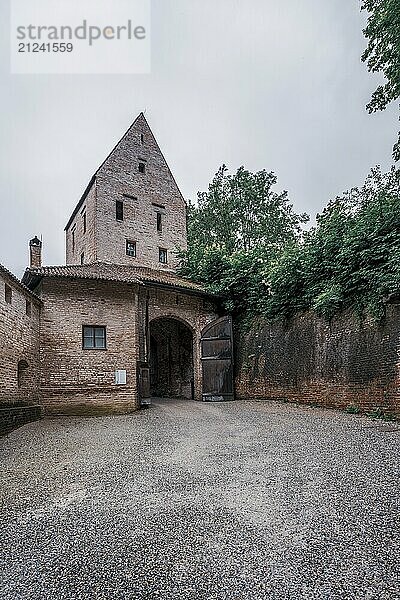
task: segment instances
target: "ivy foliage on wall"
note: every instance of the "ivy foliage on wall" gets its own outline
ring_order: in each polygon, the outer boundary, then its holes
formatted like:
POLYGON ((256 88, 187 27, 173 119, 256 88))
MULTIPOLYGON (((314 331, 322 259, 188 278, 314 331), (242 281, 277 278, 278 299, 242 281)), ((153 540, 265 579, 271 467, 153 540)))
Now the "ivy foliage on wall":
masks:
POLYGON ((242 167, 231 175, 223 165, 216 174, 207 191, 198 194, 198 202, 189 204, 188 217, 188 252, 181 252, 181 274, 202 283, 209 291, 221 296, 226 310, 237 316, 251 317, 261 315, 270 319, 289 318, 299 311, 312 309, 329 319, 338 311, 351 306, 361 313, 367 313, 379 318, 384 313, 384 301, 390 294, 400 292, 400 171, 394 167, 387 173, 382 173, 379 167, 372 169, 363 186, 354 188, 330 202, 316 220, 315 226, 304 232, 308 216, 296 214, 285 192, 278 193, 273 189, 277 182, 275 174, 264 171, 252 173, 242 167))

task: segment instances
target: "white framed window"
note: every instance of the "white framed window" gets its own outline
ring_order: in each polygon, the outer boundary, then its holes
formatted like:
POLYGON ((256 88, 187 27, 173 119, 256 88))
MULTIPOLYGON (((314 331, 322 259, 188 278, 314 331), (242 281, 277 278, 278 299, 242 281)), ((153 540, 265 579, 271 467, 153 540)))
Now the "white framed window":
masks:
POLYGON ((168 260, 168 253, 167 249, 159 247, 159 262, 163 264, 167 264, 168 260))
POLYGON ((132 241, 128 240, 126 242, 126 255, 135 258, 136 256, 136 241, 132 241))

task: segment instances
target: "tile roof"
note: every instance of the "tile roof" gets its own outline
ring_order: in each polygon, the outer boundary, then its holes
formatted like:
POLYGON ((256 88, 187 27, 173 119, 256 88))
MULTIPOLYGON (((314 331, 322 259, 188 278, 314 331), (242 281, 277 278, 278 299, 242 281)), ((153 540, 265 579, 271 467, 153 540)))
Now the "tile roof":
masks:
POLYGON ((0 273, 6 277, 15 285, 21 290, 26 293, 33 297, 37 301, 41 302, 41 300, 27 285, 16 277, 15 275, 0 263, 0 273))
POLYGON ((23 282, 30 287, 35 288, 43 277, 90 279, 141 284, 150 284, 177 288, 191 292, 209 295, 202 286, 182 277, 171 271, 163 271, 139 266, 119 265, 104 263, 94 263, 83 265, 52 266, 37 268, 27 268, 23 278, 23 282))

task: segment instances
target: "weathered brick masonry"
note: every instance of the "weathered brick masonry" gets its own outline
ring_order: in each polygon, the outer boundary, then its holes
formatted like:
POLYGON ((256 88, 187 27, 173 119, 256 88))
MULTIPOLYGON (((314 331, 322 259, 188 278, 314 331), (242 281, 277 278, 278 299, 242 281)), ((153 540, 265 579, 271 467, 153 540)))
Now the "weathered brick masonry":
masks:
POLYGON ((135 121, 114 149, 95 173, 66 227, 66 256, 67 264, 80 264, 82 255, 85 263, 100 262, 135 266, 141 265, 162 270, 175 268, 178 262, 175 253, 176 248, 185 249, 187 245, 186 232, 186 204, 160 149, 142 113, 135 121), (136 242, 136 256, 126 255, 126 241, 136 242), (167 265, 159 262, 159 247, 167 250, 167 265), (116 220, 116 202, 122 203, 123 219, 116 220), (157 214, 160 214, 160 227, 157 229, 157 214), (139 165, 143 165, 144 173, 139 170, 139 165))
POLYGON ((41 411, 37 405, 39 401, 39 321, 41 302, 7 270, 0 265, 0 424, 0 436, 15 428, 39 417, 41 411))
POLYGON ((4 267, 0 266, 0 345, 1 349, 0 372, 0 406, 20 404, 31 404, 37 402, 39 397, 39 319, 41 302, 10 273, 4 267))
POLYGON ((47 278, 42 283, 41 295, 43 302, 40 342, 40 394, 45 413, 72 414, 128 413, 137 409, 136 362, 138 358, 137 303, 137 286, 116 282, 47 278), (107 333, 107 349, 82 349, 82 329, 84 325, 105 326, 107 333), (116 385, 115 380, 115 371, 124 369, 127 373, 127 385, 116 385))
POLYGON ((287 400, 343 409, 353 405, 363 410, 381 409, 386 412, 400 414, 400 357, 400 306, 388 304, 386 317, 380 325, 372 320, 361 321, 349 312, 335 317, 330 324, 311 313, 300 315, 287 324, 271 323, 261 320, 256 320, 250 330, 245 333, 236 332, 236 390, 238 398, 272 399, 287 400))

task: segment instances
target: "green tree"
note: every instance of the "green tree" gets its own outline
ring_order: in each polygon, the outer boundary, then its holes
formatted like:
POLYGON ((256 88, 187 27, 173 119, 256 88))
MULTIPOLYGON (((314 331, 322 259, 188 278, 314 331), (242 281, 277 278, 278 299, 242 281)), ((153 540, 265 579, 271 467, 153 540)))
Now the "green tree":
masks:
POLYGON ((224 299, 227 309, 237 313, 246 310, 256 312, 260 310, 267 294, 266 279, 269 264, 286 245, 292 243, 299 237, 302 223, 308 221, 308 216, 295 214, 285 191, 278 193, 272 189, 278 180, 274 174, 265 170, 253 173, 241 167, 233 174, 229 174, 226 166, 222 166, 215 175, 207 191, 199 193, 197 205, 190 203, 188 211, 188 251, 181 254, 182 261, 181 273, 205 284, 210 291, 217 293, 224 299))
MULTIPOLYGON (((382 72, 386 80, 383 85, 379 85, 372 95, 371 100, 367 106, 367 110, 371 113, 378 110, 384 110, 390 102, 397 100, 400 96, 400 15, 399 0, 362 0, 360 9, 368 11, 367 25, 363 32, 368 40, 368 44, 362 56, 362 61, 366 62, 369 72, 382 72)), ((399 138, 393 149, 394 160, 400 160, 400 133, 399 138)))
POLYGON ((384 309, 383 299, 391 293, 400 290, 400 172, 394 168, 384 175, 377 166, 372 170, 362 188, 354 188, 329 203, 317 220, 316 226, 306 233, 302 242, 279 257, 269 275, 270 302, 267 306, 267 314, 273 317, 278 316, 289 317, 299 310, 312 309, 330 319, 338 310, 351 306, 361 314, 367 312, 377 317, 382 316, 384 309))
POLYGON ((279 194, 271 190, 277 179, 271 173, 262 172, 253 174, 241 169, 234 175, 228 175, 224 167, 218 171, 207 192, 199 194, 199 206, 191 205, 189 212, 189 250, 182 254, 182 273, 204 284, 208 290, 221 296, 226 309, 234 314, 248 317, 263 315, 270 319, 289 318, 300 311, 312 310, 329 319, 340 310, 351 307, 361 315, 367 313, 379 318, 384 314, 384 298, 400 291, 400 171, 393 168, 387 173, 382 173, 379 167, 372 169, 363 186, 349 190, 340 197, 330 201, 316 220, 316 225, 307 232, 301 233, 301 225, 306 219, 306 215, 297 215, 289 203, 285 192, 279 194))

